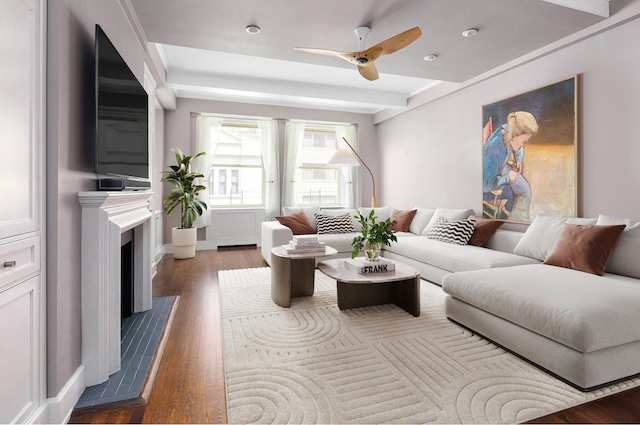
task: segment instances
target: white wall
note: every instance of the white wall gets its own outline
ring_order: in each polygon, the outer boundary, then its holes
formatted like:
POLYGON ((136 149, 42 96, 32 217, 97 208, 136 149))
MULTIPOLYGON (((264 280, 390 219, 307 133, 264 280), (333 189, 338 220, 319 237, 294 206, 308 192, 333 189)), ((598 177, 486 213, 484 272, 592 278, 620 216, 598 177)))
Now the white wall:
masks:
MULTIPOLYGON (((171 149, 177 146, 183 151, 192 153, 190 134, 193 127, 191 120, 191 113, 205 112, 211 113, 273 118, 294 119, 337 122, 344 122, 358 125, 358 139, 360 155, 374 171, 378 165, 375 131, 372 115, 322 110, 227 102, 181 98, 177 98, 177 110, 165 112, 165 149, 164 153, 165 161, 174 161, 174 156, 171 149)), ((364 167, 360 167, 360 182, 363 200, 371 199, 372 190, 370 177, 364 167)), ((171 243, 171 228, 179 225, 179 217, 175 213, 170 217, 164 217, 163 222, 165 244, 171 243)), ((170 185, 165 184, 164 191, 165 197, 170 189, 170 185)), ((279 133, 284 134, 284 129, 281 125, 279 133)), ((281 164, 283 156, 281 152, 280 158, 281 164)))
MULTIPOLYGON (((144 81, 145 51, 128 20, 119 0, 56 0, 47 2, 47 162, 46 192, 47 196, 47 271, 46 275, 47 295, 47 384, 49 397, 56 396, 81 365, 81 270, 80 266, 81 248, 81 210, 77 195, 79 191, 95 190, 95 178, 93 159, 94 139, 94 40, 95 24, 100 24, 140 82, 144 81)), ((163 164, 157 164, 156 169, 160 169, 163 164)))
POLYGON ((640 139, 635 125, 640 118, 640 59, 635 46, 640 30, 640 20, 635 20, 494 77, 377 124, 377 138, 380 151, 379 204, 400 207, 424 206, 463 207, 474 208, 479 214, 482 206, 482 154, 481 149, 482 105, 486 104, 562 80, 576 74, 580 75, 579 102, 579 215, 591 217, 604 214, 640 219, 640 139))

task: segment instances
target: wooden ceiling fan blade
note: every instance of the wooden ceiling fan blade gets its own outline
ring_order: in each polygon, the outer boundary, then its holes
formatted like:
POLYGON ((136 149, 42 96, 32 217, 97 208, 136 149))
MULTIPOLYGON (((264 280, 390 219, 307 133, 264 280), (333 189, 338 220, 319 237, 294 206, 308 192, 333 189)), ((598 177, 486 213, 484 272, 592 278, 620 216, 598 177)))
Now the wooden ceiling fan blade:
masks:
POLYGON ((329 56, 336 56, 340 57, 343 55, 351 55, 354 53, 345 52, 341 52, 327 49, 311 48, 306 48, 296 47, 293 49, 300 51, 317 54, 329 56))
POLYGON ((374 49, 380 49, 380 53, 378 57, 386 54, 390 54, 395 52, 407 46, 413 42, 420 37, 422 33, 419 27, 415 27, 410 29, 385 40, 366 50, 368 51, 374 49))
POLYGON ((369 62, 365 65, 359 65, 358 68, 359 73, 366 79, 372 81, 377 80, 379 77, 378 71, 373 62, 369 62))

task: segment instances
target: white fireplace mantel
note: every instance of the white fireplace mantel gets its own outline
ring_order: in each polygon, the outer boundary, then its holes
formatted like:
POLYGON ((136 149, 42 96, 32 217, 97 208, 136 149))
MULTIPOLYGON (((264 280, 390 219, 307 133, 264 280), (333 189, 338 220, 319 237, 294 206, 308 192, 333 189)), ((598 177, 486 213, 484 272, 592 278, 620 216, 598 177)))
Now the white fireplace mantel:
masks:
POLYGON ((98 191, 96 192, 80 192, 78 196, 82 209, 82 256, 81 260, 82 298, 82 361, 85 368, 87 386, 96 385, 107 380, 110 375, 120 370, 121 286, 121 234, 133 229, 134 253, 134 312, 149 310, 152 304, 151 281, 151 266, 152 262, 150 220, 151 216, 150 203, 153 192, 149 191, 116 192, 98 191))

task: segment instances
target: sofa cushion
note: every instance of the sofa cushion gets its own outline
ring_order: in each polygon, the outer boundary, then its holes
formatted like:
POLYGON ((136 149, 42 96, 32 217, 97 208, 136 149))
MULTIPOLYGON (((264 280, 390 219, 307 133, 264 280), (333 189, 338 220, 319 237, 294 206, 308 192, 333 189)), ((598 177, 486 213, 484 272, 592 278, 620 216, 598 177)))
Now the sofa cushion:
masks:
POLYGON ((304 212, 308 219, 314 229, 313 233, 317 233, 315 214, 320 212, 319 206, 309 207, 291 207, 283 206, 283 215, 289 215, 300 210, 304 212))
POLYGON ((300 210, 289 215, 275 217, 280 223, 288 227, 292 230, 292 235, 300 235, 311 234, 315 233, 314 228, 309 221, 305 213, 301 210, 300 210))
POLYGON ((565 222, 549 256, 545 259, 544 264, 568 268, 602 276, 618 239, 626 225, 573 225, 565 222))
POLYGON ((469 218, 474 220, 475 224, 473 233, 468 243, 475 246, 483 246, 489 239, 497 230, 503 223, 503 221, 479 217, 470 214, 469 218))
POLYGON ((417 211, 416 209, 410 210, 399 210, 393 209, 390 217, 393 224, 391 228, 393 230, 403 232, 408 232, 411 223, 417 211))
POLYGON ((416 235, 420 235, 425 228, 428 224, 435 213, 435 209, 430 209, 426 208, 416 207, 416 213, 412 220, 408 231, 416 235))
POLYGON ((585 353, 640 340, 640 311, 637 306, 640 295, 640 283, 632 278, 611 274, 599 276, 569 269, 537 264, 450 274, 443 278, 443 290, 455 298, 565 345, 581 352, 585 353))
POLYGON ((318 234, 318 240, 335 249, 340 253, 351 252, 354 250, 351 244, 354 238, 361 233, 356 232, 351 233, 329 234, 318 234))
POLYGON ((544 261, 550 253, 564 223, 577 224, 595 224, 597 219, 575 218, 568 219, 563 217, 551 217, 542 215, 538 215, 528 227, 517 246, 514 248, 514 253, 536 259, 540 261, 544 261))
POLYGON ((410 237, 398 237, 397 242, 392 242, 391 246, 387 246, 383 249, 416 261, 425 263, 450 272, 477 270, 492 267, 503 267, 517 265, 538 263, 538 261, 525 257, 518 256, 514 254, 468 245, 462 246, 429 239, 424 236, 414 236, 410 237))
POLYGON ((606 268, 607 272, 619 274, 640 279, 640 261, 638 261, 638 254, 640 251, 640 222, 618 217, 599 215, 597 222, 598 225, 624 224, 627 226, 620 236, 606 268))
POLYGON ((352 233, 356 231, 353 225, 353 223, 349 214, 337 215, 336 216, 317 213, 316 218, 317 234, 329 234, 352 233))
POLYGON ((466 245, 473 234, 475 221, 473 219, 451 220, 451 221, 441 215, 437 220, 435 224, 431 229, 426 236, 427 238, 449 243, 461 245, 466 245))
POLYGON ((386 221, 391 215, 392 211, 392 207, 376 207, 374 208, 360 207, 358 210, 359 213, 365 217, 368 217, 369 213, 373 209, 376 217, 376 222, 386 221))
POLYGON ((427 225, 421 233, 425 237, 431 229, 435 224, 438 218, 442 216, 450 220, 461 220, 466 218, 475 212, 471 209, 455 209, 437 207, 431 219, 427 225))

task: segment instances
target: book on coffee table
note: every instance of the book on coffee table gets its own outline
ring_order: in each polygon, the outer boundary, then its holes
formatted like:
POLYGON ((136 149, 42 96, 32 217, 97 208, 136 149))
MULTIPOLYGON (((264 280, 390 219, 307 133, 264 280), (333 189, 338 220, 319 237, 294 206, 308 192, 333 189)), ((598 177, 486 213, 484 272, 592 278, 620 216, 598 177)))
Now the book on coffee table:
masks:
POLYGON ((393 261, 381 257, 376 261, 369 261, 364 258, 346 259, 344 261, 344 265, 346 269, 352 272, 363 274, 376 273, 390 272, 395 270, 395 265, 393 261))
POLYGON ((323 242, 311 243, 297 244, 290 240, 289 244, 281 245, 287 254, 323 254, 326 250, 326 244, 323 242))

